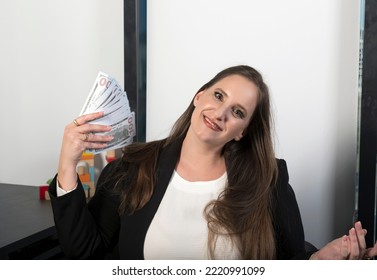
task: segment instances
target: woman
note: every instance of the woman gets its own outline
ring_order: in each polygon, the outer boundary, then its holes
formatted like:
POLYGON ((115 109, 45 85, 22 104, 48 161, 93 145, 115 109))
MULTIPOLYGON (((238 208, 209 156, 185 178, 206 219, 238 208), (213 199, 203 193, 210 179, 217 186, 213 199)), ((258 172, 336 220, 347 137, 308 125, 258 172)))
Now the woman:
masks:
POLYGON ((302 222, 294 193, 288 182, 288 174, 285 161, 275 159, 271 135, 271 123, 269 93, 261 75, 254 69, 248 66, 241 65, 224 69, 210 81, 200 88, 188 108, 177 121, 168 138, 148 143, 136 143, 124 148, 124 157, 107 165, 102 172, 97 184, 96 194, 87 205, 82 187, 76 173, 76 166, 84 149, 104 148, 111 137, 93 133, 110 131, 111 127, 87 123, 92 120, 101 117, 103 113, 94 113, 78 117, 74 122, 66 126, 59 162, 58 174, 49 189, 58 233, 64 252, 72 258, 173 259, 252 259, 333 258, 337 259, 356 258, 374 255, 377 247, 366 250, 364 238, 366 232, 358 222, 348 235, 335 240, 317 252, 306 252, 302 222))

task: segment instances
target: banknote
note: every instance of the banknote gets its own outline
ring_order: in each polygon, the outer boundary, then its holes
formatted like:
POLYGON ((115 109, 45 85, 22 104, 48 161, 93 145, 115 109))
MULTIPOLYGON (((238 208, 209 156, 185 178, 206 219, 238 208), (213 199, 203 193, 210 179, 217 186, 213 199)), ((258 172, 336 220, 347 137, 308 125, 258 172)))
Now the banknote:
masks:
POLYGON ((97 76, 94 84, 87 98, 81 111, 80 115, 82 115, 86 113, 89 113, 88 108, 90 106, 95 103, 96 99, 102 95, 111 85, 115 80, 116 79, 114 79, 108 75, 102 72, 99 72, 97 76))
MULTIPOLYGON (((112 149, 116 149, 121 148, 128 144, 132 143, 133 138, 136 134, 135 125, 135 116, 134 112, 132 112, 117 123, 112 124, 112 130, 108 132, 100 134, 113 136, 113 140, 109 142, 106 148, 102 149, 93 149, 87 150, 90 152, 94 153, 94 154, 102 152, 106 150, 112 149)), ((96 123, 102 123, 100 119, 96 123)))
POLYGON ((96 154, 111 149, 117 149, 125 146, 131 144, 136 133, 135 120, 135 112, 131 111, 127 94, 116 80, 116 79, 103 72, 99 72, 80 113, 80 115, 88 114, 89 113, 103 111, 105 116, 90 122, 91 123, 107 125, 112 127, 111 131, 102 134, 113 136, 113 140, 109 142, 106 148, 100 149, 92 149, 87 151, 96 154))

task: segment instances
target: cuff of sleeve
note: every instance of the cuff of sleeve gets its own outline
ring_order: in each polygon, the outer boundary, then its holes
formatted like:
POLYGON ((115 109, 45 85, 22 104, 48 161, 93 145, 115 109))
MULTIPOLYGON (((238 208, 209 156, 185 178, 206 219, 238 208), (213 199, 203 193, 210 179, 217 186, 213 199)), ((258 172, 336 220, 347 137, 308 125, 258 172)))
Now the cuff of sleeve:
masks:
POLYGON ((79 183, 74 184, 76 185, 71 189, 67 191, 61 188, 60 187, 58 179, 56 181, 56 191, 57 197, 63 196, 64 195, 75 190, 77 188, 78 184, 79 183))

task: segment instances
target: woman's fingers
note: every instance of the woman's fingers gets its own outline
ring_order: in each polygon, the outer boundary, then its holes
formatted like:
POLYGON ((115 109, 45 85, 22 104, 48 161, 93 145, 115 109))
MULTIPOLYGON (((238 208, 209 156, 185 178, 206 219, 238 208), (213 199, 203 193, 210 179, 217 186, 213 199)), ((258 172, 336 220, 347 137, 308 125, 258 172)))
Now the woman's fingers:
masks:
MULTIPOLYGON (((109 135, 103 135, 91 133, 82 133, 84 134, 80 134, 80 137, 83 142, 88 142, 85 144, 104 144, 112 140, 113 138, 113 136, 109 135)), ((108 131, 109 128, 111 131, 111 127, 104 130, 107 131, 108 131)), ((84 144, 85 148, 89 146, 84 144)))
POLYGON ((97 112, 80 116, 75 119, 69 124, 66 126, 64 134, 61 157, 63 162, 67 164, 76 164, 80 160, 82 151, 86 149, 93 149, 102 148, 106 147, 106 143, 112 140, 113 137, 105 134, 112 130, 111 126, 97 124, 87 123, 103 116, 105 114, 102 112, 97 112))
POLYGON ((377 256, 377 242, 373 247, 366 249, 365 236, 367 232, 364 228, 363 230, 361 223, 357 222, 354 227, 349 230, 349 236, 345 235, 342 237, 334 240, 328 244, 312 255, 311 259, 348 259, 352 260, 361 259, 369 259, 377 256))
POLYGON ((347 259, 347 256, 348 258, 350 252, 349 251, 348 247, 349 245, 349 241, 347 236, 345 234, 341 239, 340 257, 340 259, 347 259))
POLYGON ((349 259, 355 260, 360 258, 360 252, 358 239, 356 234, 356 230, 355 228, 351 228, 349 231, 349 242, 350 250, 349 259))
POLYGON ((359 221, 355 223, 354 228, 350 229, 349 234, 349 244, 350 250, 349 259, 363 259, 366 255, 367 250, 366 249, 366 245, 365 236, 368 232, 366 230, 362 228, 362 225, 360 221, 359 221))
POLYGON ((91 113, 80 116, 73 120, 73 121, 70 126, 73 129, 83 134, 89 133, 100 132, 106 132, 111 130, 111 127, 109 126, 102 125, 98 124, 94 124, 88 123, 104 116, 104 112, 94 112, 96 113, 91 113))
POLYGON ((370 259, 377 256, 377 242, 376 242, 373 247, 366 249, 366 251, 364 255, 364 259, 370 259))
POLYGON ((112 140, 114 138, 103 133, 111 131, 111 126, 108 126, 99 124, 95 124, 87 123, 104 116, 104 112, 96 112, 94 113, 86 114, 78 117, 73 120, 72 124, 67 126, 67 134, 71 134, 73 139, 71 140, 74 141, 76 139, 80 140, 86 143, 75 143, 81 149, 91 148, 95 148, 99 147, 103 147, 103 144, 112 140))
MULTIPOLYGON (((98 124, 90 124, 86 123, 77 128, 74 128, 75 131, 82 134, 91 133, 96 133, 107 132, 111 130, 111 126, 109 126, 98 124)), ((94 138, 97 139, 98 141, 98 138, 94 138)), ((93 138, 92 139, 93 141, 93 138)))
POLYGON ((365 240, 366 230, 363 229, 360 221, 359 221, 355 223, 355 229, 358 242, 359 248, 359 259, 363 258, 364 254, 365 256, 366 248, 366 242, 365 240))
POLYGON ((88 122, 99 118, 104 116, 104 112, 93 112, 95 113, 91 113, 83 115, 82 115, 73 120, 72 124, 74 124, 76 126, 80 126, 88 122))
POLYGON ((86 149, 95 149, 102 148, 106 147, 107 143, 113 139, 113 136, 104 134, 103 133, 111 130, 111 126, 95 125, 85 124, 80 132, 78 131, 71 135, 71 140, 73 151, 80 152, 79 157, 82 151, 86 149))

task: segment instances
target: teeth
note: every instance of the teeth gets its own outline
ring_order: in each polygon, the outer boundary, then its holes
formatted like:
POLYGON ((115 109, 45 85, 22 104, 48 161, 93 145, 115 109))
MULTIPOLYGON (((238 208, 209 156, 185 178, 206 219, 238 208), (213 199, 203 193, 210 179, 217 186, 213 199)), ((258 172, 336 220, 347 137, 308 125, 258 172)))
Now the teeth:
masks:
POLYGON ((211 120, 206 117, 205 118, 207 121, 214 129, 222 131, 222 130, 217 124, 212 122, 211 120))

